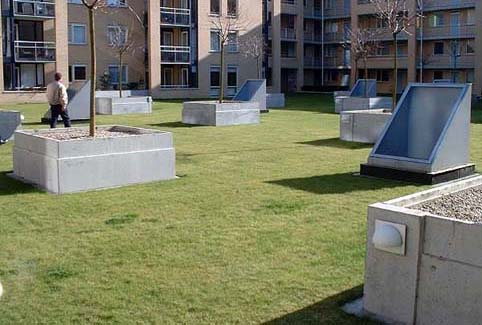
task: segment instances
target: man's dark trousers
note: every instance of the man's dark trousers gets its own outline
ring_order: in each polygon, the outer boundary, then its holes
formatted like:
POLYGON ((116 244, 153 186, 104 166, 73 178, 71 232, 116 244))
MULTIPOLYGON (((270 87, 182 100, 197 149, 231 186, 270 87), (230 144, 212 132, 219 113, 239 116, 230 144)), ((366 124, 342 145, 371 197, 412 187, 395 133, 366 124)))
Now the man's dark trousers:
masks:
POLYGON ((50 110, 51 108, 51 114, 50 125, 51 129, 56 127, 59 115, 61 116, 65 127, 71 127, 71 122, 67 110, 62 110, 62 105, 51 105, 50 110))

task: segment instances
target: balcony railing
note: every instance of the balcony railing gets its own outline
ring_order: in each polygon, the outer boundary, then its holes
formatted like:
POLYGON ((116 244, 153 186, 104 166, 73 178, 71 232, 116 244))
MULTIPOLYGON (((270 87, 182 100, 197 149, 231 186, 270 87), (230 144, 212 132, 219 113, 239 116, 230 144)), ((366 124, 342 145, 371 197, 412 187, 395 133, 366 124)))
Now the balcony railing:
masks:
POLYGON ((55 42, 31 41, 15 41, 14 45, 15 49, 15 58, 16 62, 55 62, 56 58, 56 51, 55 42))
MULTIPOLYGON (((451 55, 432 55, 424 60, 423 67, 430 69, 473 69, 475 66, 475 55, 461 55, 455 57, 451 55)), ((419 62, 416 63, 420 66, 419 62)))
POLYGON ((337 18, 346 17, 350 16, 351 12, 351 8, 348 6, 335 6, 333 7, 328 7, 323 9, 323 10, 319 7, 305 7, 304 13, 305 17, 310 18, 337 18))
MULTIPOLYGON (((382 28, 368 28, 367 30, 374 35, 374 38, 378 40, 393 40, 393 36, 391 32, 388 28, 380 27, 382 28)), ((408 34, 404 32, 402 32, 397 35, 397 39, 400 40, 407 40, 408 38, 408 34)))
POLYGON ((453 9, 468 8, 475 7, 477 1, 473 0, 424 0, 423 3, 423 8, 425 11, 438 10, 446 10, 453 9))
POLYGON ((190 54, 191 50, 190 46, 166 46, 162 45, 161 48, 161 62, 166 64, 190 64, 190 54))
POLYGON ((323 42, 323 38, 321 33, 307 32, 305 32, 304 35, 304 40, 308 42, 323 42))
POLYGON ((191 19, 191 10, 186 8, 178 8, 164 7, 160 7, 161 15, 161 25, 182 26, 189 27, 191 19))
POLYGON ((188 84, 182 84, 178 85, 172 84, 161 84, 161 88, 164 89, 183 89, 190 88, 190 85, 188 84))
POLYGON ((55 0, 13 0, 13 9, 15 17, 33 17, 49 19, 55 18, 55 0))
MULTIPOLYGON (((441 39, 464 38, 471 38, 475 37, 476 31, 475 33, 476 25, 445 25, 441 26, 429 27, 424 27, 423 32, 423 39, 441 39)), ((418 37, 421 38, 421 32, 419 29, 418 37)))
POLYGON ((296 30, 292 28, 281 28, 281 34, 280 38, 284 40, 296 40, 296 30))

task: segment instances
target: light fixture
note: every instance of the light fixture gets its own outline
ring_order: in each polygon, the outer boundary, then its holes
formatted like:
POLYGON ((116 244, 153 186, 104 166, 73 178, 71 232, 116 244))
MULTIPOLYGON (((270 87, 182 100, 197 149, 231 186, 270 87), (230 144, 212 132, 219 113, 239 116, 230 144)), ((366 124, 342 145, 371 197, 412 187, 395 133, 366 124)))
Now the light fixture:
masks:
POLYGON ((397 224, 380 220, 375 220, 375 230, 372 238, 372 242, 377 249, 388 252, 400 255, 405 255, 405 248, 406 226, 401 224, 397 224))

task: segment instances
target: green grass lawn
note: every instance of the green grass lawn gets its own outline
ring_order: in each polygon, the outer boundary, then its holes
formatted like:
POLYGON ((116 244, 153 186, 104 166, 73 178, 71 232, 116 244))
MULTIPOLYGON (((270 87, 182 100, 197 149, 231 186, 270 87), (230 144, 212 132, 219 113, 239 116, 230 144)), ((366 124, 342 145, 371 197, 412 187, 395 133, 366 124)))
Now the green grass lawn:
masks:
MULTIPOLYGON (((351 176, 366 159, 371 147, 338 141, 338 115, 333 114, 332 97, 318 95, 299 95, 288 98, 288 108, 263 114, 261 125, 229 127, 190 127, 180 124, 181 106, 179 102, 155 102, 154 114, 116 117, 98 117, 99 124, 121 124, 173 131, 177 155, 177 180, 91 192, 58 196, 47 194, 8 178, 6 174, 12 169, 12 143, 0 147, 0 278, 5 291, 0 303, 0 324, 33 323, 184 323, 188 324, 263 323, 364 323, 341 312, 339 306, 345 301, 361 295, 363 285, 367 205, 414 192, 421 188, 410 184, 351 176)), ((482 166, 482 113, 474 112, 472 128, 472 161, 482 166)), ((46 109, 45 105, 17 105, 4 108, 21 110, 26 116, 25 127, 33 129, 46 109)))

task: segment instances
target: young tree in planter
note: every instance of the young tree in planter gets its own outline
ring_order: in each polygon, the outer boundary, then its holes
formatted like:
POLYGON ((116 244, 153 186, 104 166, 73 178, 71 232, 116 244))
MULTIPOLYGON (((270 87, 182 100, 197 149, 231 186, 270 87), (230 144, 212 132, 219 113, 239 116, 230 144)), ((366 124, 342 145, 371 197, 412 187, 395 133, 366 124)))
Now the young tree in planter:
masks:
MULTIPOLYGON (((356 29, 355 31, 349 30, 350 39, 350 43, 343 45, 349 48, 355 64, 355 73, 358 74, 358 64, 359 60, 363 60, 364 66, 364 78, 368 80, 368 57, 376 52, 376 50, 379 46, 376 40, 376 32, 366 29, 356 29)), ((367 95, 367 83, 365 83, 365 98, 367 95)))
POLYGON ((415 24, 417 19, 421 15, 417 12, 413 13, 410 11, 408 6, 409 0, 371 0, 375 7, 378 18, 382 20, 386 25, 387 29, 389 30, 393 37, 394 50, 393 63, 394 66, 393 75, 394 80, 392 93, 393 99, 393 108, 395 108, 397 101, 398 75, 398 45, 397 38, 400 33, 404 33, 410 36, 409 28, 415 24))
POLYGON ((213 29, 217 31, 219 40, 220 73, 220 86, 219 103, 223 103, 224 97, 224 91, 225 77, 224 73, 225 69, 225 52, 227 46, 238 46, 237 41, 238 36, 238 32, 243 29, 243 25, 241 16, 238 12, 237 14, 232 14, 225 16, 221 15, 221 14, 214 17, 210 17, 210 21, 213 29))
MULTIPOLYGON (((110 26, 107 32, 108 37, 110 46, 116 54, 118 58, 118 75, 119 93, 119 97, 122 98, 123 73, 123 60, 124 56, 128 53, 132 54, 139 48, 143 48, 143 46, 138 45, 136 39, 129 35, 129 31, 133 31, 134 27, 131 23, 128 27, 116 23, 110 26)), ((135 19, 140 25, 143 29, 145 27, 143 22, 139 15, 129 5, 127 8, 132 14, 135 19)), ((115 11, 110 11, 111 14, 115 17, 115 11)))
POLYGON ((247 58, 251 58, 255 59, 256 63, 257 73, 257 78, 262 79, 262 62, 263 56, 267 47, 265 40, 262 34, 256 34, 249 37, 242 42, 242 49, 243 55, 247 58))

